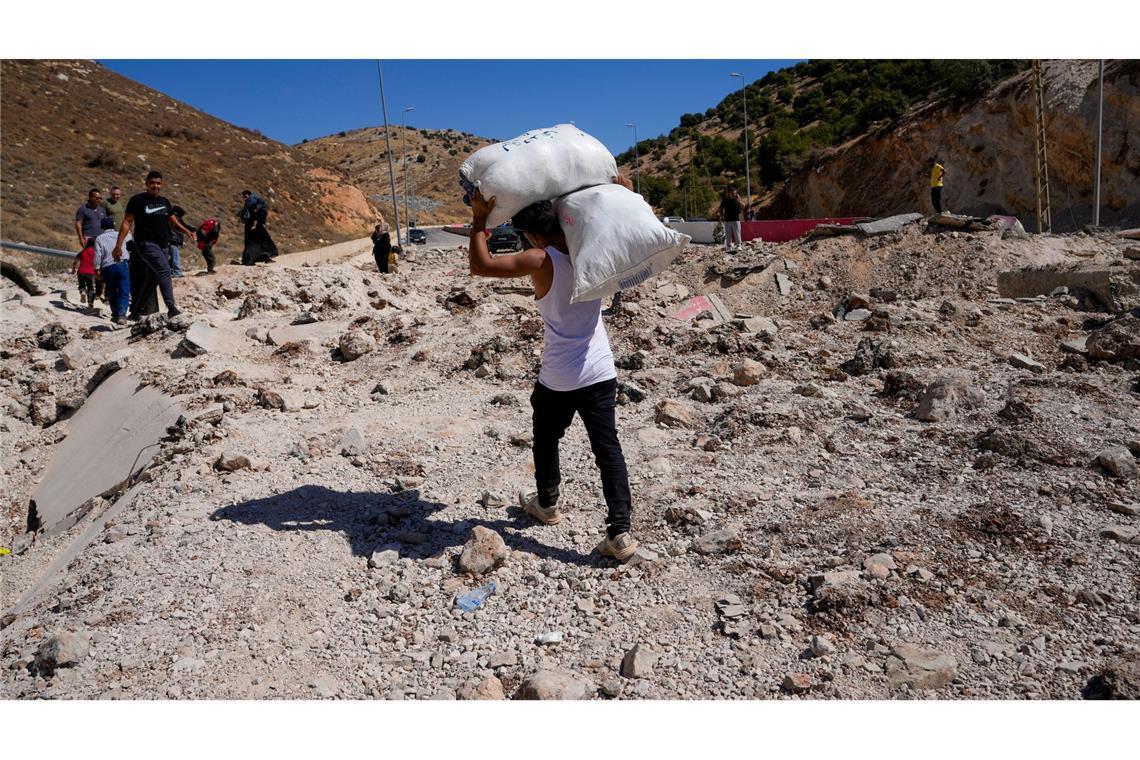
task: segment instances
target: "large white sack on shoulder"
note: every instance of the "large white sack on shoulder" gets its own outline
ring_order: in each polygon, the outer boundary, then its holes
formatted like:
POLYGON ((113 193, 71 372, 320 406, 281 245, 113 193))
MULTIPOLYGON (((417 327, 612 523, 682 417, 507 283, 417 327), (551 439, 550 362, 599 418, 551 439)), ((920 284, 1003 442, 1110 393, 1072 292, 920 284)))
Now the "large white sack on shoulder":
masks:
POLYGON ((519 211, 536 202, 553 199, 579 189, 610 182, 617 173, 616 161, 602 143, 573 125, 561 124, 549 128, 532 130, 511 140, 483 147, 465 160, 460 167, 460 183, 464 188, 468 205, 470 196, 477 187, 488 200, 493 196, 497 199, 486 223, 489 229, 507 222, 519 211))
POLYGON ((604 298, 621 290, 635 286, 664 270, 683 250, 692 238, 665 226, 642 197, 620 185, 610 183, 577 191, 557 200, 556 211, 567 242, 575 274, 571 303, 604 298))

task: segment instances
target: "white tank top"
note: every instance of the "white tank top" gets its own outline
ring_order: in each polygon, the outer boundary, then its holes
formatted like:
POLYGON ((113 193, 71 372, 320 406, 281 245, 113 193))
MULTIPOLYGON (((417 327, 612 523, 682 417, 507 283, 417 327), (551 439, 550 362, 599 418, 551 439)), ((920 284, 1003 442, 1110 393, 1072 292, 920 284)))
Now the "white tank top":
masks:
POLYGON ((569 256, 549 245, 545 250, 552 263, 553 277, 550 290, 535 303, 545 323, 544 341, 539 378, 541 384, 554 391, 570 391, 615 378, 616 374, 611 347, 601 318, 602 304, 601 299, 571 304, 570 300, 574 279, 574 272, 569 256))

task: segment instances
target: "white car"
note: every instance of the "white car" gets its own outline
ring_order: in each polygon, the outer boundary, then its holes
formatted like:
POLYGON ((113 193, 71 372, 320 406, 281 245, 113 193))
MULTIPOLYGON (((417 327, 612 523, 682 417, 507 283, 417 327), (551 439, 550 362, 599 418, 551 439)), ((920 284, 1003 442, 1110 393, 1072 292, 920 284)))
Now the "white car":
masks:
POLYGON ((664 216, 662 219, 663 224, 669 225, 670 224, 675 224, 684 223, 685 219, 683 217, 675 216, 664 216))

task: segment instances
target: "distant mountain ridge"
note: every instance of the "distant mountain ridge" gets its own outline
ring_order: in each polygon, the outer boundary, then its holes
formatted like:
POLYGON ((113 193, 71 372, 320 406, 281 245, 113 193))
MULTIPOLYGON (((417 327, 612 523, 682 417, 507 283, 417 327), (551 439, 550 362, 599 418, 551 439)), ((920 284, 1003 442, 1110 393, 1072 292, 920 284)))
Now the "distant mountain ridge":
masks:
POLYGON ((104 192, 117 183, 127 196, 142 191, 144 173, 153 168, 164 172, 164 195, 187 210, 187 220, 195 224, 212 215, 224 223, 218 250, 225 257, 241 250, 241 236, 235 215, 243 188, 259 192, 271 202, 269 228, 282 251, 302 249, 367 235, 381 214, 342 172, 310 158, 303 152, 207 114, 89 61, 5 60, 0 63, 0 124, 3 146, 0 174, 3 180, 0 220, 5 238, 69 250, 76 245, 73 218, 91 186, 104 192))

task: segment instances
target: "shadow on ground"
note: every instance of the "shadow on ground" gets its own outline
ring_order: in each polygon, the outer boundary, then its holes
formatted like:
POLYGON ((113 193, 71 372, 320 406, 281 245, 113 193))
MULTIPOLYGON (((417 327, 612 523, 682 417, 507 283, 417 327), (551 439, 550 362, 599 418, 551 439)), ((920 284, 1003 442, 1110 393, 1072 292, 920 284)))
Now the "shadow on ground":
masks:
POLYGON ((432 517, 448 505, 423 499, 417 490, 389 493, 361 492, 341 492, 314 485, 307 485, 277 495, 220 508, 209 518, 248 525, 262 524, 279 531, 332 531, 344 534, 354 555, 368 558, 374 551, 396 549, 401 556, 419 560, 437 555, 449 547, 460 546, 467 541, 472 527, 480 525, 496 531, 511 550, 532 553, 539 557, 585 566, 601 565, 600 559, 577 551, 545 544, 520 531, 536 524, 515 507, 504 519, 468 518, 459 522, 437 519, 432 517))

